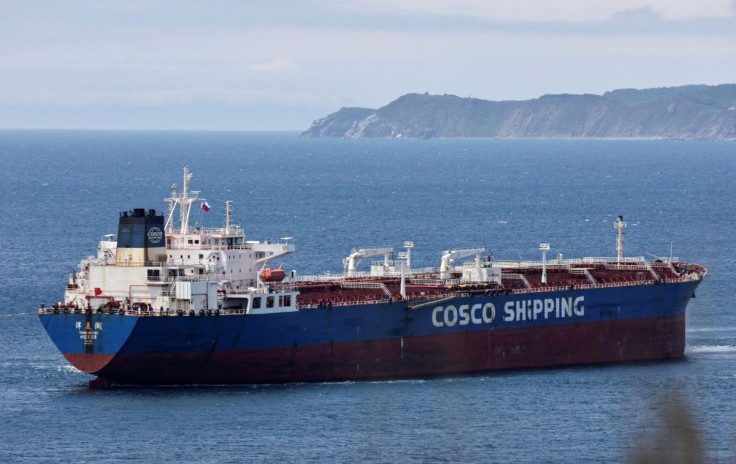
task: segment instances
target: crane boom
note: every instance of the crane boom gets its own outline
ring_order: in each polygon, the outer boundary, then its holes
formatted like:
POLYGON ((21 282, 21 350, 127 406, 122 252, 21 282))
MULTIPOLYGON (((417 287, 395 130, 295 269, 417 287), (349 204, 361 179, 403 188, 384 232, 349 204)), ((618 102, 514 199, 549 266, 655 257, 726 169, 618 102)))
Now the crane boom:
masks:
POLYGON ((476 263, 479 263, 480 259, 480 255, 486 251, 485 248, 474 248, 470 249, 447 250, 443 252, 440 268, 440 279, 449 279, 451 274, 452 266, 455 259, 470 256, 474 254, 476 255, 476 263))
POLYGON ((345 267, 347 277, 354 277, 357 273, 357 264, 364 258, 384 254, 384 261, 385 265, 388 265, 389 258, 389 254, 395 250, 391 247, 373 247, 369 248, 354 249, 350 255, 342 261, 345 267))

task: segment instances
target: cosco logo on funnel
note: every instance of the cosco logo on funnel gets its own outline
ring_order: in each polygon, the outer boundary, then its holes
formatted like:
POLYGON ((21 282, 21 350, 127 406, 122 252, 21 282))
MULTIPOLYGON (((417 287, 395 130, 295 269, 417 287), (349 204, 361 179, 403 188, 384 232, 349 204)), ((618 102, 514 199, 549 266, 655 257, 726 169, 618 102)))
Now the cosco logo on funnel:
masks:
POLYGON ((487 324, 493 322, 495 318, 495 307, 491 302, 484 305, 479 304, 471 305, 460 305, 458 308, 452 305, 435 307, 432 312, 432 322, 435 327, 452 327, 456 325, 464 326, 470 324, 487 324))
POLYGON ((155 244, 160 242, 162 240, 163 236, 163 232, 157 227, 153 227, 151 228, 150 228, 147 234, 148 239, 150 242, 155 244))

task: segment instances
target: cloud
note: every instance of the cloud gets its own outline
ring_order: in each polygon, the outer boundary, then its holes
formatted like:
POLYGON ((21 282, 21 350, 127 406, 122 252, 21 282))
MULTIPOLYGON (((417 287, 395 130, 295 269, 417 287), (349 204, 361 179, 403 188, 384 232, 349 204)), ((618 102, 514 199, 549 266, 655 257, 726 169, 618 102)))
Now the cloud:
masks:
POLYGON ((638 8, 630 9, 615 12, 609 18, 616 21, 644 23, 645 22, 654 22, 663 20, 663 15, 659 12, 655 12, 650 5, 638 8))
MULTIPOLYGON (((227 14, 219 11, 201 22, 199 4, 170 11, 148 10, 143 0, 126 5, 146 10, 122 20, 117 10, 102 21, 55 11, 14 22, 0 13, 0 38, 0 105, 52 105, 81 108, 87 105, 116 105, 127 109, 197 104, 229 106, 253 104, 328 108, 331 112, 344 105, 378 107, 407 92, 451 93, 498 100, 535 98, 545 93, 598 93, 622 87, 653 87, 694 83, 731 83, 736 72, 736 17, 674 21, 667 19, 687 12, 661 0, 621 0, 617 2, 563 0, 553 3, 527 0, 490 2, 467 0, 406 0, 390 9, 388 0, 361 1, 325 0, 319 4, 295 1, 298 11, 259 11, 257 18, 242 10, 241 2, 231 2, 227 14)), ((702 0, 703 12, 716 11, 717 0, 702 0)))
POLYGON ((296 62, 289 58, 278 57, 271 60, 252 65, 249 69, 254 71, 275 72, 295 72, 300 70, 296 62))
POLYGON ((529 98, 552 92, 599 92, 625 86, 657 86, 684 83, 719 83, 732 81, 735 60, 732 36, 653 34, 643 36, 620 34, 534 33, 505 30, 443 30, 377 31, 292 28, 269 28, 238 31, 191 30, 176 34, 161 31, 138 35, 135 40, 111 36, 90 40, 58 41, 51 44, 35 44, 0 50, 0 103, 38 103, 80 106, 87 104, 117 104, 133 106, 149 106, 195 102, 215 102, 225 104, 264 102, 341 105, 346 98, 376 108, 403 93, 411 91, 447 92, 496 99, 529 98), (681 62, 697 63, 701 66, 682 67, 681 62), (679 70, 668 65, 679 62, 679 70), (299 56, 298 63, 288 56, 299 56), (540 79, 539 75, 558 77, 540 79))
POLYGON ((502 21, 532 21, 536 22, 557 21, 602 21, 607 19, 618 11, 649 9, 660 12, 663 18, 669 20, 681 20, 711 17, 733 17, 734 0, 700 0, 696 2, 677 2, 670 0, 627 0, 605 1, 575 0, 560 0, 553 2, 546 0, 404 0, 400 2, 393 0, 324 0, 334 6, 368 14, 466 16, 502 21))

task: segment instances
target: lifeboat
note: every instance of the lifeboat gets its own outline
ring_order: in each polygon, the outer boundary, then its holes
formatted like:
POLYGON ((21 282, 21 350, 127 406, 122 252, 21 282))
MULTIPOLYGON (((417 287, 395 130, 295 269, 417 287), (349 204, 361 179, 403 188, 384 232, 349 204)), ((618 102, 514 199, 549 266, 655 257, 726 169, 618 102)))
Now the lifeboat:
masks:
POLYGON ((279 282, 283 280, 286 275, 284 270, 278 269, 267 268, 262 271, 260 276, 261 280, 265 282, 279 282))

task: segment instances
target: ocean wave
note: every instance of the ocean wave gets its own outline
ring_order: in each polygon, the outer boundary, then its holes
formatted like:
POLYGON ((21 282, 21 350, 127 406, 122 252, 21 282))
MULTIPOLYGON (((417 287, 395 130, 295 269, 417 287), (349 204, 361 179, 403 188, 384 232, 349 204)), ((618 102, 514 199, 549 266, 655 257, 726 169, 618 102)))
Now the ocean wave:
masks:
POLYGON ((715 353, 732 352, 736 352, 736 346, 732 345, 704 345, 700 346, 693 346, 688 348, 687 352, 698 353, 715 353))
POLYGON ((714 332, 723 332, 736 331, 736 326, 731 326, 729 327, 709 327, 695 328, 691 328, 686 330, 687 333, 691 333, 714 332))
POLYGON ((373 380, 366 382, 373 384, 419 384, 426 383, 428 379, 424 379, 418 378, 420 379, 395 379, 377 380, 373 380))

